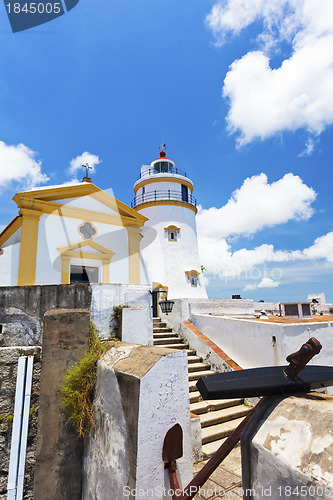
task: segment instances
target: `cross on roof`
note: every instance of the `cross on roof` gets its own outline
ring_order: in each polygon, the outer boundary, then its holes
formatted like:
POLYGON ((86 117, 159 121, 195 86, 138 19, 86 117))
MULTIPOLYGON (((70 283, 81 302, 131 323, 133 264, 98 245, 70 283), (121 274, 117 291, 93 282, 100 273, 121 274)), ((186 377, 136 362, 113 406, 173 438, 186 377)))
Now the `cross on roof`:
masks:
POLYGON ((93 170, 92 169, 92 166, 91 168, 87 162, 84 166, 83 164, 82 167, 86 169, 86 177, 89 177, 89 169, 93 170))

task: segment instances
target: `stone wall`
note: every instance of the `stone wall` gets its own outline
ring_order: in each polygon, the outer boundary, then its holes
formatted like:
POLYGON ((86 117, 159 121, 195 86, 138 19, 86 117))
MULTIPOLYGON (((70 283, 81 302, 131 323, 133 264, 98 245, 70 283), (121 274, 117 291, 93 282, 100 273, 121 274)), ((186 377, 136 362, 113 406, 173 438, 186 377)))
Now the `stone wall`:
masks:
POLYGON ((333 454, 332 397, 312 392, 307 394, 302 394, 286 397, 278 396, 265 398, 244 430, 241 437, 242 455, 242 468, 244 499, 265 500, 263 499, 279 500, 287 498, 301 498, 305 500, 333 500, 333 474, 332 470, 333 454))
POLYGON ((42 345, 43 318, 46 311, 60 309, 86 309, 90 311, 91 318, 102 338, 108 338, 110 334, 110 316, 113 312, 113 306, 128 305, 135 307, 140 307, 144 309, 144 320, 149 330, 149 338, 152 344, 152 323, 151 298, 148 285, 92 284, 84 284, 78 283, 67 285, 46 285, 11 287, 0 287, 0 347, 19 345, 24 346, 42 345))
POLYGON ((33 488, 36 446, 37 424, 39 405, 39 396, 41 361, 41 347, 34 347, 12 347, 0 348, 0 456, 0 500, 5 500, 7 497, 7 482, 11 443, 12 423, 14 408, 18 359, 22 355, 29 356, 34 355, 34 364, 29 424, 24 486, 24 500, 33 500, 33 488))
POLYGON ((42 345, 43 351, 40 392, 38 429, 34 486, 34 500, 81 500, 82 467, 83 453, 83 442, 77 438, 74 429, 67 423, 67 419, 59 400, 59 385, 62 381, 66 370, 70 368, 84 356, 87 350, 87 343, 89 332, 89 310, 70 310, 69 309, 46 311, 42 345))
POLYGON ((15 287, 0 287, 0 347, 11 346, 29 346, 40 345, 42 340, 43 318, 46 311, 56 309, 76 309, 80 308, 89 309, 91 302, 91 287, 87 284, 74 284, 70 285, 23 286, 15 287))

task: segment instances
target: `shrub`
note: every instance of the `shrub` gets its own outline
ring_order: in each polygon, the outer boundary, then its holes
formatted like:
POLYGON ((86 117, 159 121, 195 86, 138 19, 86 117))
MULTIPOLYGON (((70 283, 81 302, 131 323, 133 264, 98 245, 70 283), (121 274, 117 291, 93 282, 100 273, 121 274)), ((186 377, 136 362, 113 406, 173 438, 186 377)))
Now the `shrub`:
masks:
POLYGON ((97 377, 97 362, 108 349, 108 344, 102 343, 95 333, 95 328, 92 322, 90 322, 89 336, 88 341, 88 349, 86 355, 76 364, 66 371, 63 383, 59 386, 60 396, 60 400, 67 414, 69 415, 68 420, 73 426, 76 431, 79 438, 84 438, 89 432, 93 422, 93 402, 95 385, 97 377))

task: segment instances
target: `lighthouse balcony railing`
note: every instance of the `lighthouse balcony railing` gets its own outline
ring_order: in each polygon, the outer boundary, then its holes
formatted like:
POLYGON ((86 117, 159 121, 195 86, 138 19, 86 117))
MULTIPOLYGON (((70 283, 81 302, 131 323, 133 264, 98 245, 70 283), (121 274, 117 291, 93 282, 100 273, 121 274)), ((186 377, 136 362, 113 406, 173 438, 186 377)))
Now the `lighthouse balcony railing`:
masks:
POLYGON ((196 199, 190 194, 185 195, 185 194, 179 191, 169 190, 153 190, 155 191, 150 191, 135 197, 134 198, 131 203, 131 207, 134 208, 143 203, 164 200, 170 200, 186 202, 195 206, 197 205, 196 199))
POLYGON ((144 177, 159 174, 171 174, 180 175, 184 177, 188 177, 187 176, 186 172, 172 166, 166 167, 160 167, 156 168, 150 168, 141 172, 140 175, 140 179, 144 177))

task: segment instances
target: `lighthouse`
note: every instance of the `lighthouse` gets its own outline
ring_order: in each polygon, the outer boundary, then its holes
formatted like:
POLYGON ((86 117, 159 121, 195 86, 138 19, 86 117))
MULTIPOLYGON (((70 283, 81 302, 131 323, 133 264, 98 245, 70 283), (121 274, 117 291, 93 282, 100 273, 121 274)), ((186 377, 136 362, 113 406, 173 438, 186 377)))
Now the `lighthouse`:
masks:
POLYGON ((168 299, 183 298, 207 298, 205 287, 202 275, 198 248, 196 223, 197 203, 193 195, 193 183, 185 172, 176 168, 175 162, 166 156, 164 144, 160 152, 160 156, 149 165, 142 165, 140 172, 140 176, 134 185, 135 196, 132 202, 132 207, 142 215, 148 218, 142 231, 141 252, 147 274, 147 279, 152 285, 154 291, 167 291, 168 299))

